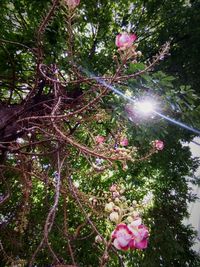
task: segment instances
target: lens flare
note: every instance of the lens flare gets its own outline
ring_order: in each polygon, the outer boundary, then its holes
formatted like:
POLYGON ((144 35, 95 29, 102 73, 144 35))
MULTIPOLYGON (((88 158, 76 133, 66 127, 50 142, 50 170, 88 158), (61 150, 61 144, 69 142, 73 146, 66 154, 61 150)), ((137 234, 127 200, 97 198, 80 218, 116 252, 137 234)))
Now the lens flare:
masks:
POLYGON ((145 115, 149 115, 153 113, 155 109, 156 106, 155 103, 154 103, 149 100, 142 100, 144 101, 140 101, 136 102, 135 106, 137 110, 141 113, 145 115))
MULTIPOLYGON (((157 108, 148 104, 145 108, 144 105, 142 105, 141 110, 150 110, 154 115, 157 115, 171 123, 181 127, 199 135, 200 137, 200 129, 197 129, 190 126, 186 124, 169 117, 155 110, 157 108), (153 107, 153 109, 151 108, 153 107)), ((100 84, 109 89, 120 96, 129 101, 129 103, 133 103, 135 106, 135 100, 131 98, 132 97, 126 95, 121 91, 115 87, 110 84, 109 84, 104 80, 98 77, 95 77, 95 75, 87 70, 79 66, 80 71, 81 70, 87 75, 95 80, 100 84)), ((149 111, 146 113, 148 114, 149 111)))

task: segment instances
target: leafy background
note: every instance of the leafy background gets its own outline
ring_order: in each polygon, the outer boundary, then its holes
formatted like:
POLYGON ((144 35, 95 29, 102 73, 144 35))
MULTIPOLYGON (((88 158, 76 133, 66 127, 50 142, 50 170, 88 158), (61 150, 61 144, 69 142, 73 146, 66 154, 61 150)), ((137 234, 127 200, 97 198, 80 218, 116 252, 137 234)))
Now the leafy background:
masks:
MULTIPOLYGON (((191 249, 195 239, 195 234, 192 228, 183 224, 183 220, 187 214, 187 203, 196 200, 188 186, 188 178, 194 183, 199 183, 198 177, 194 178, 194 172, 198 165, 197 159, 192 159, 188 147, 183 146, 183 142, 190 142, 196 135, 156 117, 152 120, 135 122, 129 120, 125 111, 126 102, 112 93, 101 99, 99 105, 85 114, 90 120, 83 124, 74 133, 74 137, 88 145, 88 134, 109 136, 111 130, 116 130, 126 134, 130 145, 136 146, 141 156, 145 154, 153 140, 160 139, 165 142, 165 149, 145 161, 127 163, 128 167, 125 171, 119 161, 115 167, 102 173, 92 171, 89 162, 73 147, 66 145, 69 155, 67 164, 73 171, 73 180, 79 183, 79 190, 84 193, 83 204, 100 231, 107 239, 114 227, 106 218, 104 211, 104 202, 91 208, 87 200, 92 196, 101 196, 102 192, 107 192, 113 183, 121 183, 126 187, 125 195, 127 199, 139 201, 150 191, 154 196, 153 204, 144 211, 143 220, 150 230, 149 247, 144 251, 118 252, 126 266, 176 266, 200 266, 199 256, 191 249), (91 119, 96 113, 104 117, 101 121, 91 119)), ((115 45, 115 36, 123 30, 137 33, 138 50, 142 51, 141 63, 129 64, 125 70, 127 74, 143 69, 149 58, 152 58, 166 41, 171 41, 170 54, 150 72, 125 82, 118 87, 124 92, 130 91, 133 97, 153 94, 162 104, 161 111, 194 127, 199 127, 199 77, 200 15, 199 11, 200 1, 155 1, 128 1, 82 0, 73 20, 74 38, 74 60, 88 71, 96 75, 107 75, 113 73, 116 67, 113 57, 117 52, 115 45)), ((43 236, 43 229, 48 212, 54 201, 54 188, 46 181, 31 176, 31 187, 23 180, 21 171, 17 172, 15 167, 20 166, 18 157, 10 153, 5 154, 2 149, 1 160, 1 198, 9 191, 10 198, 1 205, 1 259, 0 266, 26 266, 43 236), (29 202, 28 209, 24 209, 25 202, 29 202)), ((52 4, 51 1, 21 0, 10 1, 6 0, 0 2, 1 17, 0 38, 0 99, 1 127, 9 111, 14 112, 20 108, 30 88, 35 83, 35 66, 38 59, 36 55, 38 27, 52 4)), ((61 261, 69 264, 71 260, 67 245, 69 239, 78 266, 98 266, 104 245, 95 244, 95 235, 73 197, 67 188, 66 195, 60 196, 54 224, 49 236, 51 245, 61 261), (63 235, 63 208, 67 205, 68 236, 63 235), (84 224, 78 236, 76 236, 77 227, 84 224)), ((69 36, 66 9, 58 7, 54 15, 49 22, 43 36, 42 44, 44 52, 43 63, 47 65, 55 63, 68 75, 72 75, 70 61, 66 58, 69 36)), ((53 180, 55 176, 55 159, 53 155, 36 156, 32 162, 32 167, 44 174, 48 173, 46 179, 53 180)), ((35 259, 37 266, 48 266, 56 264, 47 248, 43 246, 35 259)), ((107 266, 121 266, 118 256, 112 252, 107 266)), ((41 153, 50 149, 50 143, 36 148, 34 152, 41 153)), ((67 95, 79 90, 73 84, 64 89, 67 95)), ((30 158, 22 156, 20 164, 29 168, 30 158)), ((13 125, 11 142, 15 142, 18 135, 13 125)), ((87 83, 80 89, 86 92, 90 89, 87 83)), ((73 127, 76 123, 76 118, 71 118, 70 123, 73 127)), ((48 83, 44 88, 45 96, 49 91, 48 83)), ((28 141, 27 133, 23 133, 21 137, 28 141)), ((37 135, 37 141, 42 140, 43 136, 37 135)), ((68 167, 63 166, 63 177, 68 167)), ((68 188, 66 182, 63 178, 63 186, 68 188)), ((1 139, 5 132, 3 127, 1 139)), ((22 116, 28 116, 25 112, 22 116)))

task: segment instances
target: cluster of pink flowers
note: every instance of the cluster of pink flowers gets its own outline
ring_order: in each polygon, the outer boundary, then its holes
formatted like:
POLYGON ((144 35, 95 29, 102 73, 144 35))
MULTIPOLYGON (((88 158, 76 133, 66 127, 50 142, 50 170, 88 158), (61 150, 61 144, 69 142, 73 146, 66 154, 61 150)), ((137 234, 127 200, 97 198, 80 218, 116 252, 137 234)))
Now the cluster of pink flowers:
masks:
POLYGON ((146 249, 148 244, 148 238, 149 234, 148 229, 146 226, 141 223, 141 218, 137 218, 136 220, 127 225, 123 223, 118 224, 112 234, 113 244, 117 249, 127 251, 125 250, 132 249, 146 249))
POLYGON ((113 199, 114 198, 117 198, 121 196, 121 194, 125 193, 124 192, 124 189, 120 189, 116 184, 112 184, 114 185, 111 185, 110 189, 109 189, 112 194, 113 199))
POLYGON ((121 146, 128 146, 129 143, 127 138, 126 137, 122 137, 124 138, 121 138, 120 143, 121 146))
POLYGON ((132 46, 133 42, 137 39, 137 36, 135 34, 131 34, 125 32, 118 34, 116 37, 116 43, 115 41, 117 48, 118 46, 119 50, 124 50, 132 46))
MULTIPOLYGON (((106 138, 104 136, 98 135, 95 137, 95 141, 97 144, 101 144, 105 142, 106 138)), ((123 146, 128 146, 129 143, 127 138, 126 137, 122 137, 120 140, 120 145, 123 146)))
POLYGON ((164 142, 160 140, 155 140, 153 143, 154 148, 157 150, 163 150, 164 146, 164 142))
POLYGON ((65 0, 65 2, 70 10, 72 10, 76 8, 80 3, 80 0, 65 0))
POLYGON ((102 136, 99 135, 95 137, 95 140, 97 144, 101 144, 105 142, 105 138, 106 137, 102 136))

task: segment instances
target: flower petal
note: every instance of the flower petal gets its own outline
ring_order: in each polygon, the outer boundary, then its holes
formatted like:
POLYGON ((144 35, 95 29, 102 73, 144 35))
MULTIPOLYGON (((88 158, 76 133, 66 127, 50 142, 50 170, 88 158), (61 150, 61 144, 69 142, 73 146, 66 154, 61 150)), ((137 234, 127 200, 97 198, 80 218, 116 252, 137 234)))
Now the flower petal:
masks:
POLYGON ((142 221, 142 219, 138 217, 139 218, 137 218, 133 221, 132 222, 130 225, 132 227, 137 227, 141 225, 142 221))
POLYGON ((116 238, 118 234, 121 230, 123 230, 129 234, 130 235, 132 235, 132 231, 130 230, 126 224, 122 223, 120 225, 119 223, 113 232, 112 235, 113 238, 116 238))
POLYGON ((140 249, 146 249, 148 244, 148 243, 147 239, 145 239, 139 242, 135 242, 135 248, 140 249))
POLYGON ((117 47, 125 49, 129 47, 131 47, 131 46, 136 39, 138 37, 134 34, 129 34, 125 32, 124 32, 120 34, 119 33, 116 37, 116 41, 115 42, 117 47))
POLYGON ((113 244, 115 247, 116 248, 119 250, 125 250, 125 251, 129 249, 129 246, 127 242, 127 245, 123 246, 119 243, 117 239, 115 239, 113 243, 113 244))

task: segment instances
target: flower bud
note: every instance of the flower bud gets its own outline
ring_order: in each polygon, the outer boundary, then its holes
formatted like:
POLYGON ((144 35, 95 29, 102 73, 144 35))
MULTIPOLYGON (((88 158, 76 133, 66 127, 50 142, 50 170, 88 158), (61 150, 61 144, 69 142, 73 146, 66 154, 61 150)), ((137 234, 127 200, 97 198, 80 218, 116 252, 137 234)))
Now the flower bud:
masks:
POLYGON ((95 238, 95 242, 98 243, 102 243, 103 240, 102 239, 98 234, 95 238))
POLYGON ((135 199, 132 203, 133 206, 136 206, 137 205, 137 201, 135 199))
POLYGON ((97 199, 94 198, 92 202, 92 204, 94 207, 97 203, 97 199))
POLYGON ((153 143, 154 148, 157 150, 163 150, 164 146, 164 142, 160 140, 155 140, 153 143))
POLYGON ((26 141, 22 138, 17 138, 16 141, 16 143, 20 144, 24 144, 25 142, 26 141))
POLYGON ((137 60, 133 60, 132 63, 133 64, 137 64, 137 60))
POLYGON ((123 137, 120 141, 120 145, 123 146, 128 146, 129 142, 127 138, 125 137, 123 137))
POLYGON ((138 213, 140 212, 134 211, 133 210, 132 216, 135 218, 139 217, 140 214, 138 213))
POLYGON ((120 196, 119 192, 117 191, 112 193, 113 198, 116 198, 120 196))
POLYGON ((121 200, 117 197, 118 198, 115 198, 114 202, 117 203, 121 202, 119 201, 121 200))
POLYGON ((111 221, 115 222, 116 224, 118 222, 119 218, 119 214, 116 212, 112 212, 109 217, 111 221))
POLYGON ((122 168, 124 172, 125 171, 128 170, 128 165, 125 163, 127 162, 123 162, 122 168))
POLYGON ((112 184, 112 185, 109 190, 112 192, 118 191, 117 190, 117 185, 116 184, 112 184))
POLYGON ((105 211, 107 212, 111 212, 112 211, 114 207, 114 203, 112 202, 110 202, 106 204, 105 207, 105 211))
POLYGON ((99 143, 99 145, 104 143, 105 142, 105 138, 106 137, 102 136, 99 135, 95 137, 95 140, 98 145, 99 143))
POLYGON ((74 187, 79 188, 80 185, 78 181, 74 181, 73 183, 74 187))
POLYGON ((125 196, 121 196, 120 199, 120 200, 125 201, 126 201, 126 197, 125 196))
POLYGON ((125 189, 120 189, 120 194, 123 194, 125 191, 125 189))
POLYGON ((138 52, 133 51, 132 56, 134 58, 136 58, 138 56, 137 53, 138 52))
POLYGON ((119 212, 120 211, 120 207, 118 206, 114 206, 113 211, 115 211, 119 212))
POLYGON ((127 220, 130 224, 133 220, 133 217, 132 216, 128 216, 127 219, 127 220))

